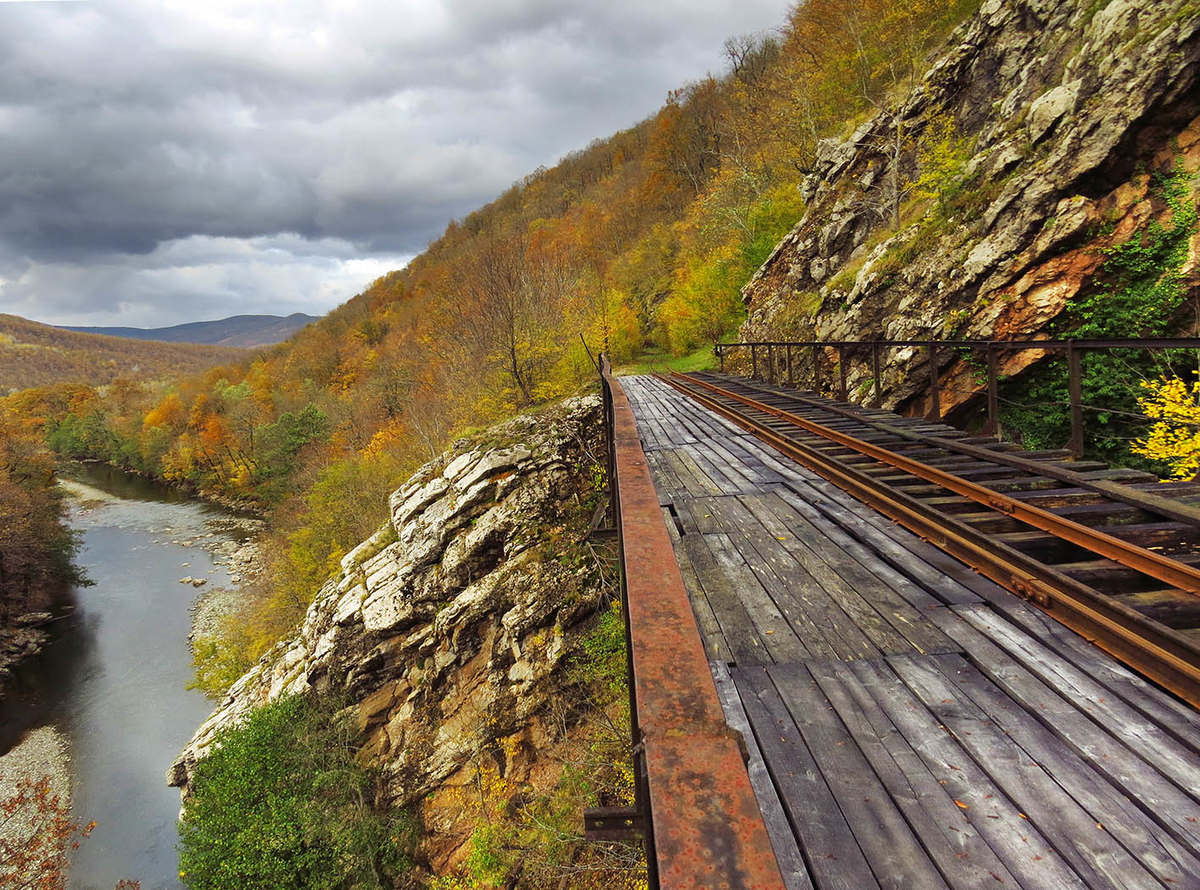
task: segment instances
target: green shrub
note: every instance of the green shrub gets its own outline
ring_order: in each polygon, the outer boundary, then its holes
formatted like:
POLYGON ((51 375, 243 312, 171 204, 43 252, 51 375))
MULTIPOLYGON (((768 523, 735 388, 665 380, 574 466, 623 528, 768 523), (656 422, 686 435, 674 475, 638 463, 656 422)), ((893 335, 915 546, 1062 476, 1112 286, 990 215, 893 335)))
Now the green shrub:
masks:
MULTIPOLYGON (((1107 258, 1091 285, 1069 304, 1055 334, 1088 339, 1170 336, 1186 323, 1179 314, 1187 293, 1183 271, 1198 220, 1197 206, 1191 190, 1192 176, 1178 163, 1171 172, 1157 175, 1151 193, 1171 211, 1166 222, 1155 219, 1124 242, 1101 250, 1107 258)), ((1140 380, 1187 375, 1195 365, 1196 355, 1184 350, 1087 353, 1081 360, 1081 391, 1083 404, 1109 410, 1084 410, 1085 454, 1116 464, 1163 472, 1164 467, 1130 453, 1130 443, 1145 431, 1145 425, 1122 414, 1139 412, 1140 380)), ((1062 447, 1070 433, 1066 360, 1060 356, 1043 361, 1019 378, 1002 385, 1001 396, 1009 402, 1000 413, 1003 426, 1020 432, 1025 447, 1034 449, 1062 447)))
POLYGON ((354 730, 334 700, 291 695, 254 711, 244 723, 219 732, 210 755, 198 764, 193 778, 194 793, 186 802, 180 825, 180 876, 188 888, 260 890, 351 890, 392 887, 395 879, 407 871, 415 831, 409 816, 376 805, 378 775, 355 761, 354 730))

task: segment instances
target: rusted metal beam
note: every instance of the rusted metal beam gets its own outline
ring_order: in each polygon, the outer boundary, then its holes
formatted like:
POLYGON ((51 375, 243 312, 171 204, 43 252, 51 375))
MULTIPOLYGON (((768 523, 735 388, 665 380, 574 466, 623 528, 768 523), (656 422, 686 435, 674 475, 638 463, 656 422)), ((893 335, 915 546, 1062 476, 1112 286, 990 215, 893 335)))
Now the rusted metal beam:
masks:
MULTIPOLYGON (((920 501, 875 480, 846 463, 775 432, 720 401, 716 394, 739 403, 746 398, 679 374, 662 380, 746 429, 765 442, 931 542, 1004 587, 1035 604, 1109 652, 1194 705, 1200 706, 1200 645, 1184 635, 1087 586, 920 501), (686 385, 683 380, 705 387, 699 390, 686 385)), ((788 414, 758 403, 755 407, 776 417, 788 414)))
MULTIPOLYGON (((914 347, 925 348, 935 343, 945 347, 961 347, 983 348, 990 342, 1012 350, 1041 349, 1064 351, 1068 348, 1068 341, 1064 339, 1037 339, 992 341, 975 339, 953 340, 935 340, 927 339, 899 340, 882 339, 872 340, 745 341, 726 345, 732 347, 744 347, 772 345, 779 346, 810 346, 835 348, 839 345, 849 347, 864 347, 876 344, 887 347, 914 347)), ((1200 349, 1200 338, 1115 338, 1111 339, 1074 339, 1074 348, 1082 350, 1143 349, 1200 349)))
POLYGON ((632 409, 618 381, 606 372, 605 384, 612 407, 616 499, 620 506, 619 524, 637 745, 645 768, 647 843, 652 877, 663 890, 784 890, 784 885, 735 735, 726 722, 638 435, 632 409))
POLYGON ((1068 449, 1074 457, 1082 457, 1084 452, 1084 439, 1080 352, 1075 348, 1073 340, 1067 340, 1069 406, 1071 430, 1068 449))
POLYGON ((930 406, 927 418, 937 423, 941 421, 939 363, 939 343, 932 342, 928 345, 930 388, 930 406))
POLYGON ((846 351, 844 346, 839 345, 837 349, 838 357, 839 383, 839 399, 844 402, 848 401, 847 378, 846 351))
POLYGON ((986 349, 987 361, 987 422, 985 428, 985 434, 1000 437, 998 383, 998 358, 996 349, 994 344, 989 342, 986 349))
POLYGON ((873 408, 882 408, 882 402, 881 346, 877 343, 872 343, 872 365, 874 381, 874 396, 872 404, 873 408))

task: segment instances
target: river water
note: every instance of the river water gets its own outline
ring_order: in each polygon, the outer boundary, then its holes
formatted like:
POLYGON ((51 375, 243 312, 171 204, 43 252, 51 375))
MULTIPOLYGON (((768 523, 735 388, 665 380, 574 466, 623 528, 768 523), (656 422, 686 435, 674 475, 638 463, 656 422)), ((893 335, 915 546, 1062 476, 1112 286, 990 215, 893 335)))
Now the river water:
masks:
POLYGON ((122 877, 140 881, 142 890, 179 889, 175 823, 180 803, 177 789, 165 787, 164 774, 190 736, 211 711, 212 703, 200 692, 186 688, 193 672, 187 637, 190 625, 189 607, 200 592, 180 578, 206 578, 208 586, 229 586, 230 577, 207 547, 224 540, 238 540, 237 519, 218 507, 192 500, 140 478, 107 467, 87 466, 72 474, 70 524, 83 533, 78 561, 96 585, 75 591, 77 608, 42 654, 21 670, 0 711, 0 750, 6 750, 25 727, 55 725, 69 740, 75 819, 98 823, 73 856, 69 890, 111 890, 122 877))

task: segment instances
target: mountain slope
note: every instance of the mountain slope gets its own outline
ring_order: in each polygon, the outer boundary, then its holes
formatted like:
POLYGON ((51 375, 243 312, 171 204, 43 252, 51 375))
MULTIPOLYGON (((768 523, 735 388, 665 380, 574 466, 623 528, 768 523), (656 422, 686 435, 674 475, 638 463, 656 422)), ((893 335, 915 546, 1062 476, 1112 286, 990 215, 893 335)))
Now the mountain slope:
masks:
POLYGON ((219 364, 239 361, 247 356, 246 350, 218 346, 136 340, 76 332, 41 324, 14 315, 0 314, 0 395, 27 388, 68 382, 98 386, 108 384, 121 377, 136 381, 149 381, 196 374, 219 364))
POLYGON ((318 321, 318 317, 300 313, 294 313, 286 317, 271 315, 240 315, 212 321, 195 322, 159 328, 61 326, 64 330, 118 337, 169 342, 217 345, 231 347, 250 347, 270 345, 284 341, 309 324, 318 321))

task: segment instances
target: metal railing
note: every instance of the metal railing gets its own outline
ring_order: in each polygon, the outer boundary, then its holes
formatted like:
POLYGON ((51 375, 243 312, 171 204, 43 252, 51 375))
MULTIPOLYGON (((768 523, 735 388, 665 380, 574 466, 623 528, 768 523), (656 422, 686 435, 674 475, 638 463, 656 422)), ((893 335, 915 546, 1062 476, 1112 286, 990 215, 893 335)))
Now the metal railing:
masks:
POLYGON ((728 727, 637 432, 632 408, 605 355, 597 362, 601 370, 611 516, 619 547, 620 589, 626 630, 636 802, 632 808, 596 808, 585 811, 585 836, 598 840, 642 840, 647 854, 648 883, 652 890, 680 890, 703 887, 754 887, 763 890, 785 890, 750 782, 737 735, 728 727))
POLYGON ((750 378, 796 387, 798 379, 808 383, 813 391, 822 391, 825 354, 832 350, 836 356, 828 360, 830 374, 835 374, 837 399, 849 402, 848 379, 850 363, 857 355, 863 362, 868 354, 873 378, 871 407, 882 408, 882 371, 886 349, 914 348, 926 351, 928 409, 925 417, 935 422, 942 421, 942 360, 948 352, 981 351, 986 355, 986 386, 968 393, 969 398, 986 395, 986 419, 983 434, 1000 435, 999 410, 999 362, 1001 355, 1032 350, 1066 354, 1068 400, 1062 404, 1069 409, 1071 430, 1067 448, 1077 457, 1084 451, 1084 410, 1103 411, 1151 421, 1157 418, 1083 404, 1081 355, 1096 351, 1189 349, 1200 351, 1200 338, 1132 338, 1128 339, 929 340, 754 341, 714 345, 722 373, 726 372, 727 359, 741 350, 748 351, 750 378))

